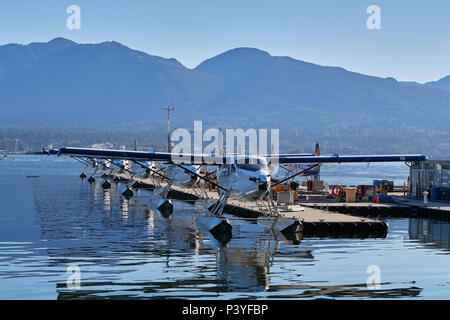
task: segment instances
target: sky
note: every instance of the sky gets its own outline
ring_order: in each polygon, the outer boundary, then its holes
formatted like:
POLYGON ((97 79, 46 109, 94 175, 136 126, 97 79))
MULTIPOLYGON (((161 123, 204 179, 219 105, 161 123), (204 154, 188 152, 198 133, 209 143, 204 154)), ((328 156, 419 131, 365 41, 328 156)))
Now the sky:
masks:
POLYGON ((64 37, 80 43, 95 43, 114 40, 141 51, 168 58, 175 58, 189 68, 193 68, 206 59, 236 47, 254 47, 278 56, 290 56, 296 59, 323 65, 342 67, 350 71, 383 77, 393 77, 398 80, 424 82, 437 80, 450 74, 450 1, 446 0, 370 0, 325 0, 307 1, 297 0, 275 1, 257 0, 113 0, 38 0, 0 0, 0 44, 15 43, 45 42, 57 37, 64 37), (380 9, 380 29, 369 30, 365 21, 372 15, 365 12, 370 5, 377 5, 380 9), (70 15, 66 11, 71 4, 80 7, 80 29, 68 29, 66 23, 70 15))

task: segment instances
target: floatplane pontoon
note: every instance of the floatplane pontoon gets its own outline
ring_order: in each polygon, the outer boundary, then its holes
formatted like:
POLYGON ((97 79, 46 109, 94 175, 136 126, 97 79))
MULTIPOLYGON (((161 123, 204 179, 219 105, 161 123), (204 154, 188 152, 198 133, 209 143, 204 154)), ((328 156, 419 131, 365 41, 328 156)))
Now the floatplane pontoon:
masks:
POLYGON ((268 209, 269 215, 260 219, 267 222, 269 227, 282 232, 300 232, 302 228, 301 222, 294 218, 287 218, 280 215, 272 199, 270 190, 276 186, 289 181, 298 176, 316 173, 322 163, 418 162, 428 159, 425 155, 415 154, 385 155, 333 155, 329 156, 319 155, 317 145, 315 154, 284 154, 263 156, 251 155, 231 155, 217 156, 197 154, 180 154, 156 152, 149 152, 66 147, 55 150, 45 151, 40 154, 52 154, 69 156, 95 168, 92 178, 98 170, 102 170, 104 179, 102 186, 108 189, 109 179, 113 174, 121 177, 123 181, 127 182, 127 188, 122 194, 126 197, 132 197, 133 184, 144 183, 148 180, 139 179, 131 168, 131 163, 145 169, 145 178, 151 178, 155 187, 155 198, 152 202, 153 207, 166 214, 171 214, 174 206, 168 196, 172 185, 188 188, 198 185, 199 181, 207 182, 217 188, 220 197, 213 204, 207 207, 206 213, 197 217, 198 224, 215 236, 226 234, 231 235, 231 225, 229 220, 223 216, 224 209, 228 199, 233 198, 243 201, 263 201, 268 209), (274 182, 271 175, 275 166, 289 166, 289 174, 284 178, 274 182), (210 177, 202 172, 201 167, 216 166, 217 181, 213 181, 210 177), (164 170, 155 166, 155 161, 165 164, 164 170), (161 179, 168 181, 165 186, 161 187, 160 183, 161 179), (112 166, 119 167, 118 173, 114 173, 112 166))

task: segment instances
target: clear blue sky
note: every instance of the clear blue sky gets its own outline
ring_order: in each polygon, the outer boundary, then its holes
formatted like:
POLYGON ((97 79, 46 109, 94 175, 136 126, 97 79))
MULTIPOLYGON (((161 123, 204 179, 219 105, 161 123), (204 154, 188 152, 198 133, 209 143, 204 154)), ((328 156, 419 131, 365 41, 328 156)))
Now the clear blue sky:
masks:
POLYGON ((325 0, 311 1, 291 0, 287 1, 243 0, 130 0, 126 1, 120 0, 38 0, 1 0, 0 5, 0 44, 42 42, 60 36, 82 43, 94 43, 112 40, 119 41, 130 47, 156 55, 175 58, 191 69, 205 59, 232 48, 244 46, 262 49, 274 55, 290 56, 297 59, 324 65, 340 66, 352 71, 384 77, 391 76, 399 80, 417 81, 422 82, 436 80, 450 74, 450 0, 423 1, 403 0, 325 0), (366 9, 371 3, 381 7, 381 30, 368 30, 366 26, 366 9), (81 7, 81 30, 70 30, 66 28, 67 8, 71 3, 81 7))

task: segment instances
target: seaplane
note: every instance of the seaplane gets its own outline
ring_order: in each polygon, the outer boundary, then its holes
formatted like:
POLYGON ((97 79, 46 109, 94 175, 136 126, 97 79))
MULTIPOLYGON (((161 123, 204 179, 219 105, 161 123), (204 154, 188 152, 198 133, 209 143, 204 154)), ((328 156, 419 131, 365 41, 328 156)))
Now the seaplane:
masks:
MULTIPOLYGON (((137 164, 147 171, 168 181, 155 205, 157 210, 170 214, 173 209, 173 205, 168 197, 168 192, 173 184, 185 187, 192 186, 201 179, 218 188, 219 198, 208 209, 208 213, 198 217, 199 224, 213 235, 225 233, 231 235, 231 225, 228 219, 222 216, 228 199, 233 198, 245 201, 264 200, 273 214, 274 222, 270 225, 280 231, 301 231, 301 224, 298 220, 282 217, 270 196, 270 190, 277 185, 287 182, 298 176, 311 173, 322 164, 333 163, 407 162, 421 162, 427 159, 427 155, 417 154, 375 155, 333 155, 301 154, 240 155, 236 154, 227 155, 177 154, 171 152, 152 152, 66 147, 47 151, 40 154, 52 154, 68 156, 98 167, 104 165, 105 161, 115 165, 117 161, 127 161, 137 164), (291 173, 286 177, 275 182, 271 179, 272 166, 295 166, 302 166, 300 170, 291 173), (201 166, 217 166, 217 182, 201 173, 201 166), (165 171, 159 171, 149 165, 156 162, 167 164, 165 171)), ((118 164, 121 169, 125 166, 118 164)))

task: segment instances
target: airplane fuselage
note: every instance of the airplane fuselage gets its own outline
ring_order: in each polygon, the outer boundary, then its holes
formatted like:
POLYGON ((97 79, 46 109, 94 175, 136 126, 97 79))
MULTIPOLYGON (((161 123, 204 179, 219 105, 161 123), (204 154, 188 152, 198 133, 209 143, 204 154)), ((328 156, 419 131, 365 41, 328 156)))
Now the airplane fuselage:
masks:
POLYGON ((230 164, 225 164, 220 167, 218 174, 218 184, 231 191, 230 192, 230 197, 245 200, 257 200, 264 196, 268 191, 270 187, 270 171, 267 164, 267 160, 263 157, 254 156, 242 157, 244 158, 237 157, 236 161, 230 164))

